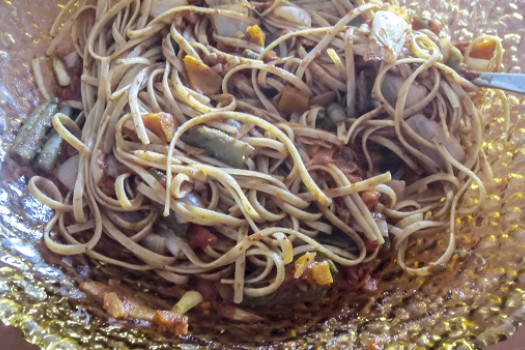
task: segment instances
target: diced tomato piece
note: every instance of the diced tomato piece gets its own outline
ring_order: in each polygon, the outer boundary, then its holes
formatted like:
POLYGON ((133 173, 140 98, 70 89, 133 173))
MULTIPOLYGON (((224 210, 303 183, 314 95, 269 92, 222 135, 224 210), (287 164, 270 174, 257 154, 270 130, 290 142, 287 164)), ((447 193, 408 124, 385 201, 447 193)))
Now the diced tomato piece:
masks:
POLYGON ((374 190, 370 191, 366 191, 361 194, 361 197, 368 209, 373 209, 379 202, 379 201, 381 194, 377 191, 374 190))
POLYGON ((439 34, 444 27, 444 25, 441 21, 435 20, 429 19, 431 20, 423 19, 416 19, 412 22, 412 26, 413 30, 430 29, 433 33, 438 34, 439 34))
POLYGON ((195 289, 203 296, 204 300, 212 301, 216 299, 218 294, 218 282, 214 281, 206 280, 201 278, 197 278, 194 285, 195 289))
POLYGON ((469 45, 470 43, 467 41, 463 41, 455 44, 454 45, 460 52, 464 53, 466 49, 469 45))
POLYGON ((143 304, 136 299, 125 296, 122 299, 125 309, 129 317, 137 319, 146 320, 152 320, 153 316, 154 316, 155 310, 143 304))
POLYGON ((166 310, 157 310, 152 320, 163 328, 177 335, 188 335, 188 318, 179 314, 166 310))
POLYGON ((351 183, 354 183, 359 182, 363 180, 360 176, 358 176, 351 174, 345 174, 348 179, 351 183))
POLYGON ((350 174, 355 172, 358 168, 356 164, 341 157, 335 157, 334 160, 335 165, 345 174, 350 174))
POLYGON ((333 157, 331 154, 324 152, 317 152, 311 160, 311 164, 318 165, 327 166, 330 164, 334 163, 333 157))
POLYGON ((96 299, 100 302, 103 302, 104 298, 104 294, 108 293, 111 289, 106 285, 102 283, 94 281, 83 281, 85 282, 81 282, 79 286, 81 290, 90 295, 96 299))
POLYGON ((382 350, 384 347, 388 342, 386 339, 379 338, 375 337, 376 338, 369 339, 368 342, 368 349, 371 350, 382 350))
POLYGON ((228 53, 232 53, 235 52, 235 47, 233 47, 223 43, 224 42, 218 42, 217 45, 217 49, 224 52, 228 53))
POLYGON ((442 22, 437 20, 430 20, 429 23, 429 28, 433 33, 438 34, 439 34, 444 27, 446 25, 442 22))
POLYGON ((373 241, 366 239, 364 240, 366 251, 370 253, 375 251, 375 250, 379 245, 378 241, 377 240, 373 241))
POLYGON ((368 274, 367 267, 360 265, 355 266, 347 266, 341 268, 343 274, 343 278, 339 280, 340 285, 342 289, 349 290, 357 290, 361 288, 363 284, 364 280, 368 274))
POLYGON ((131 296, 120 286, 120 282, 116 280, 110 280, 108 285, 93 281, 85 281, 80 284, 80 289, 97 299, 102 305, 104 310, 110 315, 115 318, 129 318, 141 320, 152 321, 158 324, 163 328, 177 335, 186 335, 188 332, 188 321, 187 317, 171 311, 165 310, 155 310, 145 305, 140 301, 131 296))
POLYGON ((422 20, 418 18, 415 18, 412 23, 412 29, 417 31, 418 30, 425 29, 427 28, 426 23, 422 20))
POLYGON ((197 23, 198 19, 198 17, 195 11, 184 11, 182 12, 182 16, 189 24, 193 24, 197 23))
POLYGON ((188 241, 189 245, 193 248, 204 248, 209 245, 211 245, 217 242, 217 236, 213 234, 210 230, 203 226, 202 225, 192 224, 189 229, 188 234, 188 241))
POLYGON ((272 61, 278 60, 281 57, 279 57, 275 54, 272 55, 268 54, 263 57, 263 61, 266 63, 268 63, 272 61))
POLYGON ((76 75, 74 75, 74 77, 73 82, 66 87, 62 88, 60 93, 63 100, 73 100, 77 101, 81 99, 81 94, 80 83, 76 77, 76 75))
POLYGON ((128 316, 126 310, 122 301, 115 292, 104 293, 103 302, 103 309, 111 316, 115 318, 124 318, 128 316))
POLYGON ((363 287, 363 290, 370 292, 374 292, 378 290, 378 280, 369 276, 368 277, 363 287))

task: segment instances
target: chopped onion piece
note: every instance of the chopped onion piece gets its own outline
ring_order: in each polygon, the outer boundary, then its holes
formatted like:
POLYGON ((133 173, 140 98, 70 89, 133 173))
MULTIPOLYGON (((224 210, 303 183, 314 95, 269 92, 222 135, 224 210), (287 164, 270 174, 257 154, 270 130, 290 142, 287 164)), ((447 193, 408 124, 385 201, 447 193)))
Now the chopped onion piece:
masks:
POLYGON ((413 214, 406 217, 397 222, 396 226, 403 229, 412 224, 423 220, 424 218, 422 213, 415 213, 417 214, 413 214))
POLYGON ((169 233, 162 236, 166 238, 166 246, 168 250, 171 254, 177 258, 181 258, 184 257, 181 246, 181 239, 173 234, 174 233, 169 233))
POLYGON ((91 174, 94 180, 94 184, 99 184, 102 180, 104 176, 104 171, 105 169, 108 156, 103 150, 99 149, 98 149, 94 151, 91 161, 93 165, 91 168, 91 174))
POLYGON ((52 64, 53 68, 58 84, 63 87, 70 85, 72 81, 64 65, 58 57, 54 56, 52 58, 52 64))
POLYGON ((66 67, 71 68, 75 67, 75 66, 79 60, 79 57, 76 51, 73 51, 62 58, 66 67))
POLYGON ((234 306, 229 305, 225 304, 218 305, 218 310, 222 316, 228 319, 236 321, 240 321, 248 323, 260 322, 264 320, 263 318, 255 314, 234 306))
POLYGON ((309 13, 305 10, 296 6, 280 6, 275 9, 273 13, 277 16, 282 18, 292 23, 308 27, 311 27, 311 17, 309 13))
POLYGON ((152 17, 156 17, 169 10, 176 7, 188 5, 188 4, 187 0, 153 0, 151 7, 150 14, 152 17))
MULTIPOLYGON (((215 29, 216 33, 220 36, 235 38, 236 37, 242 37, 250 25, 249 21, 245 21, 241 20, 217 13, 217 14, 212 15, 212 19, 215 29)), ((246 4, 240 3, 235 4, 230 4, 215 6, 220 9, 237 12, 241 14, 248 19, 249 17, 249 9, 246 4)))
POLYGON ((400 180, 392 179, 388 185, 390 186, 395 193, 398 201, 402 200, 404 198, 404 194, 406 186, 406 182, 404 180, 400 180))
POLYGON ((489 71, 490 71, 490 60, 483 59, 477 58, 468 57, 464 60, 469 70, 482 72, 489 71))
POLYGON ((236 4, 243 3, 243 0, 205 0, 206 4, 210 7, 217 7, 223 5, 231 5, 236 4))
POLYGON ((164 255, 167 251, 166 246, 166 239, 163 237, 157 234, 152 233, 148 235, 141 241, 142 245, 147 248, 156 253, 164 255))
MULTIPOLYGON (((450 135, 450 139, 447 139, 440 125, 435 121, 429 119, 422 114, 418 114, 411 117, 406 121, 409 126, 424 139, 431 141, 435 139, 443 144, 452 157, 462 164, 465 159, 465 151, 459 141, 454 135, 450 135)), ((441 165, 442 161, 437 151, 430 149, 423 149, 421 151, 427 155, 439 164, 441 165)))
MULTIPOLYGON (((398 76, 391 74, 386 74, 386 75, 381 87, 381 91, 386 99, 392 106, 396 105, 398 94, 405 80, 398 76)), ((428 89, 416 81, 410 86, 406 100, 405 109, 409 108, 422 100, 428 93, 428 89)))
POLYGON ((407 38, 407 32, 410 28, 408 23, 400 16, 390 11, 379 11, 375 13, 371 27, 370 38, 371 42, 370 49, 366 56, 370 59, 384 60, 388 63, 394 62, 399 56, 407 38))
POLYGON ((75 184, 78 172, 79 155, 77 154, 68 159, 58 167, 56 174, 57 179, 65 186, 68 190, 73 191, 75 184))
POLYGON ((388 235, 388 225, 386 219, 384 215, 379 213, 374 213, 373 218, 374 216, 374 221, 375 221, 377 225, 379 230, 384 237, 387 237, 388 235))
POLYGON ((203 202, 200 196, 195 193, 191 192, 192 193, 187 193, 182 199, 181 197, 181 202, 182 202, 189 205, 200 208, 204 208, 205 207, 203 202))

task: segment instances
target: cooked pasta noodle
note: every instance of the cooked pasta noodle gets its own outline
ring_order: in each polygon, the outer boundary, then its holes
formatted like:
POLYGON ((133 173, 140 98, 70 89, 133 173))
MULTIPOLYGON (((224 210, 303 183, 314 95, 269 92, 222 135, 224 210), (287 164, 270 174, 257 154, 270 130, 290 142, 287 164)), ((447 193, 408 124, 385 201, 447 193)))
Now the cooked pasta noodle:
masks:
MULTIPOLYGON (((333 272, 375 260, 390 240, 400 267, 413 275, 426 275, 450 259, 455 249, 455 220, 457 213, 473 213, 486 193, 476 173, 480 170, 482 123, 470 95, 476 88, 446 61, 455 47, 445 48, 440 40, 445 36, 427 29, 413 29, 405 12, 395 4, 376 1, 332 1, 333 7, 314 0, 289 1, 73 0, 66 5, 50 32, 55 37, 47 54, 52 55, 69 36, 77 56, 82 58, 81 89, 83 120, 76 122, 59 112, 52 120, 54 128, 78 153, 78 172, 66 197, 51 181, 34 176, 28 187, 38 200, 55 210, 55 217, 46 229, 45 242, 52 251, 66 255, 84 253, 99 261, 139 271, 151 270, 165 280, 190 290, 195 277, 214 281, 231 290, 231 301, 238 304, 277 292, 301 271, 300 262, 316 252, 316 262, 328 261, 333 272), (407 261, 415 237, 442 232, 449 237, 445 252, 436 252, 436 261, 407 261), (479 200, 462 207, 463 194, 475 183, 479 200), (130 256, 114 255, 102 246, 109 240, 130 256)), ((486 64, 476 57, 476 45, 490 43, 494 51, 485 68, 495 71, 501 65, 502 49, 497 37, 483 36, 471 42, 464 52, 464 63, 486 64)), ((333 283, 314 274, 309 283, 325 286, 333 283)))

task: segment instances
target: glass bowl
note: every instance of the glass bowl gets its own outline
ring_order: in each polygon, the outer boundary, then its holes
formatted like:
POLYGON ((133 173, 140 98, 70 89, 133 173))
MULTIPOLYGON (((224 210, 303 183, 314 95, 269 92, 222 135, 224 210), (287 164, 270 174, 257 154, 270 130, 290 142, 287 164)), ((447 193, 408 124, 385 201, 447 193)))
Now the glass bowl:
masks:
MULTIPOLYGON (((219 321, 208 315, 190 315, 190 336, 182 338, 170 337, 147 325, 112 320, 77 288, 76 280, 83 274, 85 265, 74 264, 71 258, 59 259, 46 251, 40 241, 43 224, 50 219, 51 213, 27 193, 26 186, 29 174, 21 172, 5 154, 21 121, 40 98, 32 76, 31 58, 42 56, 50 39, 46 34, 63 1, 6 0, 0 3, 0 146, 0 321, 21 328, 28 341, 49 349, 103 348, 196 349, 246 348, 255 345, 271 348, 310 349, 314 348, 353 349, 380 343, 386 349, 476 349, 495 343, 510 336, 525 318, 525 98, 508 94, 511 117, 510 131, 506 134, 502 103, 494 91, 487 90, 477 97, 485 128, 484 147, 494 174, 481 173, 490 195, 478 214, 458 218, 457 252, 445 270, 425 278, 404 275, 393 262, 385 261, 373 273, 381 280, 379 293, 371 295, 343 295, 330 306, 329 315, 317 305, 282 317, 289 322, 262 331, 249 326, 219 321)), ((525 5, 524 0, 506 1, 423 0, 411 2, 407 0, 405 4, 410 10, 447 23, 455 40, 467 40, 482 33, 500 35, 506 50, 504 60, 505 72, 521 72, 525 65, 520 55, 525 51, 525 21, 520 11, 525 5)), ((438 234, 431 242, 423 241, 417 243, 422 253, 429 244, 441 246, 446 242, 438 234)), ((147 290, 147 280, 140 287, 147 290)))

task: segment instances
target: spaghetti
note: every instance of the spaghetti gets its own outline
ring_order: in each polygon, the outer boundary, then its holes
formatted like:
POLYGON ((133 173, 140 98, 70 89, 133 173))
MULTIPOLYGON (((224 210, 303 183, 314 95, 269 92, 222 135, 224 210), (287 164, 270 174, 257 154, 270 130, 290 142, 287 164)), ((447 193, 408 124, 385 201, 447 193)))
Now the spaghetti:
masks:
POLYGON ((416 275, 429 275, 436 266, 446 264, 455 250, 454 224, 457 213, 473 212, 486 193, 475 172, 480 171, 482 124, 469 94, 477 89, 458 72, 469 64, 494 70, 501 65, 501 46, 497 38, 484 36, 472 42, 461 54, 444 33, 411 24, 403 9, 391 3, 355 0, 331 1, 332 6, 313 0, 283 1, 73 0, 66 5, 50 32, 54 38, 48 53, 51 57, 66 38, 71 35, 72 53, 82 59, 81 88, 82 117, 75 121, 60 112, 51 119, 54 129, 76 150, 74 183, 63 197, 57 184, 37 176, 30 179, 29 190, 39 200, 57 212, 46 228, 45 242, 49 249, 61 255, 85 254, 102 262, 133 270, 150 271, 188 291, 194 278, 214 281, 230 290, 229 301, 238 304, 277 293, 290 282, 329 288, 346 268, 371 262, 391 243, 401 269, 416 275), (447 232, 449 244, 434 262, 406 261, 414 237, 447 232), (462 195, 475 183, 479 192, 478 202, 461 205, 462 195), (100 246, 106 237, 129 257, 113 256, 100 246))

